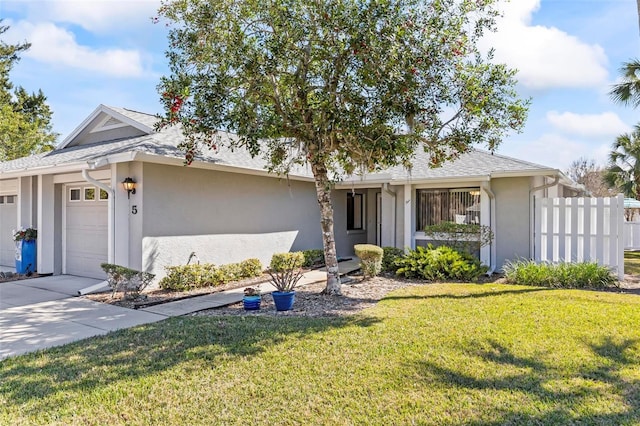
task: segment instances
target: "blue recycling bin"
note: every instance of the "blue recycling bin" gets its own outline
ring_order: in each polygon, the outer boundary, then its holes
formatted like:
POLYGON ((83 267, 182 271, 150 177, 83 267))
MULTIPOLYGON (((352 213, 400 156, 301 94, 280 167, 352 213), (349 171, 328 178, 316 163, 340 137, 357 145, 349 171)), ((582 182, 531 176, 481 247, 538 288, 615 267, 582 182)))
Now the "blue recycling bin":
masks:
POLYGON ((23 275, 36 272, 36 241, 34 240, 25 241, 25 240, 16 241, 16 255, 15 257, 16 273, 23 275))

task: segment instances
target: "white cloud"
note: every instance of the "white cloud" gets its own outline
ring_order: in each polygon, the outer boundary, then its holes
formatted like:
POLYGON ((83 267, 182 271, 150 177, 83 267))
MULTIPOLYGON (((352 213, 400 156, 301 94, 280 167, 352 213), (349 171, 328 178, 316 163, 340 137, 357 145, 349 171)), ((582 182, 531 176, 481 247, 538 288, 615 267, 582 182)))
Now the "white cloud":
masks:
POLYGON ((73 33, 57 26, 52 23, 45 23, 33 24, 23 21, 11 25, 11 30, 6 33, 8 42, 28 40, 31 44, 31 48, 24 53, 24 57, 28 57, 55 67, 68 67, 92 71, 100 74, 121 77, 140 77, 143 73, 143 66, 140 52, 136 50, 114 49, 95 49, 78 44, 73 33))
POLYGON ((571 138, 555 133, 546 133, 533 140, 504 141, 506 142, 500 146, 499 153, 528 161, 549 167, 556 168, 563 171, 568 169, 571 163, 581 157, 593 159, 599 164, 604 165, 610 146, 609 142, 603 143, 600 141, 596 143, 571 138))
POLYGON ((38 21, 45 20, 55 22, 61 22, 78 25, 90 32, 99 33, 104 33, 114 29, 121 28, 131 29, 132 26, 139 26, 143 24, 151 25, 150 17, 156 16, 161 0, 18 0, 3 0, 3 6, 10 10, 18 11, 26 15, 29 21, 38 21))
POLYGON ((549 111, 545 117, 554 128, 565 134, 591 138, 596 138, 600 139, 605 138, 613 140, 618 135, 631 131, 631 127, 624 123, 617 114, 610 112, 606 112, 599 114, 578 114, 570 112, 566 112, 560 113, 556 111, 549 111))
POLYGON ((495 59, 519 70, 517 77, 520 83, 526 87, 534 89, 542 89, 564 87, 593 87, 606 84, 608 76, 607 66, 607 58, 601 46, 584 43, 576 37, 566 33, 557 28, 530 24, 533 13, 540 8, 540 0, 513 0, 507 4, 502 3, 501 8, 504 12, 504 16, 498 20, 498 32, 487 35, 481 44, 486 50, 490 47, 495 48, 495 59))

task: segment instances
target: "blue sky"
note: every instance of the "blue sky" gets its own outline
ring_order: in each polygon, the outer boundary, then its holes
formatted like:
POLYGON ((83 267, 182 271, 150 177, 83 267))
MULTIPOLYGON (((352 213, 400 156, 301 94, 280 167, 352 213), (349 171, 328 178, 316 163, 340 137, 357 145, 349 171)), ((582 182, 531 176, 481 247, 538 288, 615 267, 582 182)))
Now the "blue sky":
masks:
MULTIPOLYGON (((504 14, 497 32, 483 42, 496 48, 496 59, 518 69, 518 90, 522 97, 531 97, 532 103, 528 121, 523 133, 508 136, 498 149, 499 153, 565 170, 573 160, 583 156, 604 164, 609 147, 617 135, 629 131, 640 121, 638 111, 614 104, 606 94, 618 77, 618 70, 623 62, 639 56, 640 38, 635 0, 514 0, 500 4, 504 14)), ((54 112, 54 127, 62 140, 100 104, 124 107, 156 114, 160 109, 156 87, 160 76, 169 72, 164 55, 167 30, 163 24, 151 24, 160 2, 156 0, 18 0, 1 0, 0 16, 11 29, 3 35, 6 42, 30 41, 32 46, 12 72, 11 81, 31 91, 43 90, 54 112)))

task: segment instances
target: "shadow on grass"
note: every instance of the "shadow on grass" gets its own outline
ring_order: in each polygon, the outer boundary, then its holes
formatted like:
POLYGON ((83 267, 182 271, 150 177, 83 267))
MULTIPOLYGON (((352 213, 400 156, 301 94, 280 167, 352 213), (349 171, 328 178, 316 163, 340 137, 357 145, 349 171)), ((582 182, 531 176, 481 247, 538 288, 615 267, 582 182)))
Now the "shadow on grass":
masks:
POLYGON ((39 410, 46 411, 45 403, 37 400, 56 394, 63 395, 68 392, 89 391, 95 388, 122 380, 132 380, 162 372, 174 366, 191 360, 204 361, 215 364, 217 359, 239 359, 260 354, 265 348, 279 343, 292 335, 301 337, 329 329, 352 326, 367 327, 379 320, 369 317, 314 318, 222 317, 203 317, 178 317, 81 341, 64 346, 5 360, 0 364, 0 395, 14 405, 30 403, 34 414, 39 410))
POLYGON ((638 343, 638 339, 616 342, 606 337, 601 343, 585 343, 596 357, 595 365, 581 367, 569 375, 558 367, 549 365, 537 359, 517 356, 507 348, 495 341, 488 341, 489 349, 479 350, 471 353, 483 361, 497 364, 496 372, 501 372, 502 367, 506 368, 513 367, 514 375, 497 374, 493 377, 478 377, 445 367, 430 361, 419 362, 415 367, 420 374, 451 387, 484 391, 502 391, 524 393, 531 401, 542 401, 549 406, 549 410, 541 410, 540 414, 532 415, 527 412, 491 407, 491 417, 496 420, 485 421, 469 419, 468 425, 540 424, 587 424, 602 425, 637 424, 640 419, 640 380, 627 378, 623 373, 626 368, 637 368, 638 360, 629 355, 638 343), (623 404, 617 405, 619 411, 609 413, 596 410, 591 411, 583 409, 590 401, 611 398, 613 393, 623 404), (553 386, 555 380, 566 384, 559 388, 553 386))
POLYGON ((535 287, 537 288, 516 288, 507 290, 493 291, 489 292, 487 291, 477 292, 479 293, 472 292, 464 294, 449 294, 443 293, 427 295, 417 295, 413 294, 407 295, 393 295, 385 297, 385 300, 421 299, 467 299, 484 298, 500 296, 512 294, 523 294, 537 292, 555 290, 552 288, 535 287))

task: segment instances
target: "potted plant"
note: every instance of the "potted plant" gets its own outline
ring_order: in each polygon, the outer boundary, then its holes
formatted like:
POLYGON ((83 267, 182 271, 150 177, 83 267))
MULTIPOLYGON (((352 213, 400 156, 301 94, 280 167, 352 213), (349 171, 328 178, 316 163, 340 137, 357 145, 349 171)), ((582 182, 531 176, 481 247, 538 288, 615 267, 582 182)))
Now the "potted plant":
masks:
POLYGON ((13 230, 13 239, 16 244, 16 252, 15 261, 16 273, 30 275, 36 271, 36 248, 37 230, 31 227, 25 228, 23 227, 17 230, 13 230))
POLYGON ((243 305, 245 310, 259 310, 261 302, 261 294, 260 289, 253 287, 248 287, 244 289, 243 305))
POLYGON ((291 310, 295 299, 295 288, 302 277, 302 267, 304 263, 304 256, 303 252, 289 252, 285 253, 275 253, 272 257, 268 272, 271 278, 271 282, 276 289, 272 294, 277 311, 282 311, 291 310))

